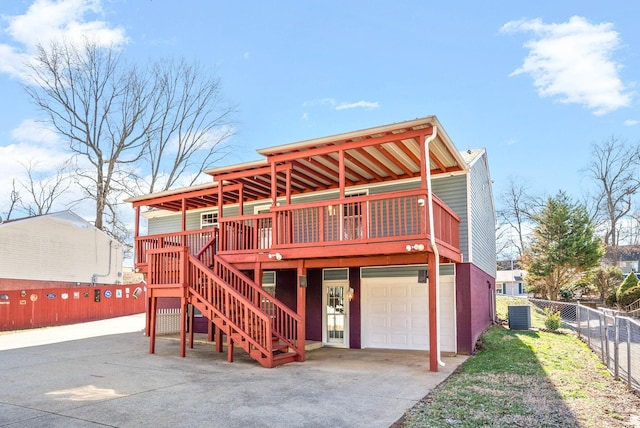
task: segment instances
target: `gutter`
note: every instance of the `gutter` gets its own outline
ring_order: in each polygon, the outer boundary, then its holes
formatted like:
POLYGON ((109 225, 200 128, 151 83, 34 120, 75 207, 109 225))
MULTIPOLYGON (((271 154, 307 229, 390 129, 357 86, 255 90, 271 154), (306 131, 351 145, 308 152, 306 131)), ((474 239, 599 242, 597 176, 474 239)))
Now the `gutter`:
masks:
MULTIPOLYGON (((435 257, 435 277, 436 299, 436 351, 438 365, 444 368, 445 364, 441 359, 440 345, 441 339, 441 335, 440 330, 441 326, 440 313, 440 285, 439 262, 439 253, 434 234, 433 198, 430 168, 427 160, 427 165, 425 165, 426 173, 428 205, 429 207, 429 225, 430 241, 435 257)), ((429 152, 429 143, 436 138, 438 129, 436 125, 434 125, 432 134, 427 138, 425 140, 425 152, 428 160, 429 152)))
POLYGON ((111 272, 112 258, 112 251, 113 247, 112 246, 113 242, 110 238, 109 243, 109 255, 108 270, 106 274, 100 274, 94 273, 92 276, 92 285, 95 286, 97 285, 97 281, 98 277, 106 277, 110 276, 111 272))

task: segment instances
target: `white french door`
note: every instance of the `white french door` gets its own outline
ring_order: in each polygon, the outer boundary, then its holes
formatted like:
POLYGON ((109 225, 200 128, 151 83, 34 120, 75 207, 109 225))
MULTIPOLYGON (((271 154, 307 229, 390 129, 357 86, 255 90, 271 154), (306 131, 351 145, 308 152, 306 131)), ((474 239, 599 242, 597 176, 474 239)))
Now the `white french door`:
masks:
POLYGON ((348 323, 349 301, 347 294, 349 288, 349 284, 348 280, 341 280, 339 281, 325 281, 323 284, 323 344, 329 346, 344 347, 348 347, 348 323))

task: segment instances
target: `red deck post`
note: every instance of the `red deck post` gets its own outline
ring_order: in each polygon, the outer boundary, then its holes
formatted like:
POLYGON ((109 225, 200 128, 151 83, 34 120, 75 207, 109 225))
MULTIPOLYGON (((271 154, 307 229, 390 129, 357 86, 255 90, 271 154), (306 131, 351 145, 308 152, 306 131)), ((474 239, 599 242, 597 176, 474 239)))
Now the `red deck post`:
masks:
POLYGON ((149 325, 150 329, 149 335, 150 341, 149 353, 154 355, 155 351, 156 327, 157 298, 157 297, 153 296, 153 291, 151 299, 150 306, 150 321, 149 325))
POLYGON ((305 330, 306 320, 306 277, 303 285, 302 282, 302 277, 306 276, 307 270, 302 259, 298 263, 297 274, 298 272, 297 285, 297 313, 301 319, 299 323, 298 322, 297 340, 299 352, 299 361, 305 361, 305 350, 306 334, 305 330))
POLYGON ((180 354, 181 358, 186 356, 186 317, 187 301, 185 297, 181 297, 180 325, 180 354))
POLYGON ((438 372, 438 357, 437 334, 436 287, 436 265, 437 261, 434 253, 430 252, 428 254, 428 293, 429 315, 429 341, 430 371, 434 372, 438 372))
POLYGON ((194 320, 195 306, 193 305, 188 305, 190 306, 189 315, 189 348, 193 350, 194 344, 194 320))

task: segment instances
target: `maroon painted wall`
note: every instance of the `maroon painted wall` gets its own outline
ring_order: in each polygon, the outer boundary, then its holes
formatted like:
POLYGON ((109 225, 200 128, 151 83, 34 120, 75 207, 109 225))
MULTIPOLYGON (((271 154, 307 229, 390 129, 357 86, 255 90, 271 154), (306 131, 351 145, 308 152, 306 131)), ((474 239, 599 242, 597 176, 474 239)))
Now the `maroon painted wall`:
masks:
POLYGON ((12 279, 9 289, 9 282, 2 280, 0 284, 0 331, 16 330, 61 325, 84 322, 135 314, 145 312, 145 299, 143 294, 138 298, 133 298, 133 291, 140 285, 134 284, 88 286, 70 286, 66 283, 42 281, 27 281, 23 283, 12 279), (96 293, 99 293, 99 301, 96 301, 96 293))
POLYGON ((297 270, 278 270, 276 273, 276 280, 275 297, 289 308, 295 312, 297 311, 297 270))
POLYGON ((473 353, 477 341, 481 335, 492 323, 493 309, 495 305, 495 279, 477 267, 469 263, 456 264, 456 305, 457 327, 457 343, 458 353, 469 355, 473 353))
POLYGON ((354 289, 354 295, 349 305, 349 347, 353 349, 361 349, 361 287, 360 268, 349 268, 349 277, 350 287, 354 289))
POLYGON ((305 334, 307 340, 316 341, 322 341, 322 269, 311 269, 307 271, 306 309, 306 330, 305 334))

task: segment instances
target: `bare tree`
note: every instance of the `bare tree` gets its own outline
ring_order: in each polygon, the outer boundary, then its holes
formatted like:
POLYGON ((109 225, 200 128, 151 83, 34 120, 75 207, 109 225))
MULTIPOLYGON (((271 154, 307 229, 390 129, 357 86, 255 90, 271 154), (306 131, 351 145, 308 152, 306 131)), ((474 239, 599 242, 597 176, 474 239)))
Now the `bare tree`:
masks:
POLYGON ((148 192, 168 190, 187 172, 195 171, 187 185, 193 185, 200 172, 208 168, 228 154, 226 143, 233 133, 230 118, 236 107, 225 104, 222 96, 220 80, 205 72, 197 63, 191 64, 182 59, 178 61, 161 61, 155 64, 153 71, 155 86, 155 103, 159 106, 157 126, 147 136, 146 154, 145 159, 149 166, 150 174, 148 185, 148 192))
POLYGON ((0 218, 0 223, 4 220, 9 220, 15 209, 20 206, 21 196, 17 188, 16 183, 16 179, 12 179, 12 189, 9 196, 9 209, 5 212, 6 216, 4 219, 0 218))
POLYGON ((43 176, 35 171, 39 162, 31 161, 26 164, 22 164, 25 170, 27 177, 27 182, 21 182, 21 187, 29 197, 28 203, 24 198, 21 198, 21 207, 26 211, 29 216, 48 214, 53 208, 55 203, 69 188, 71 184, 69 173, 71 165, 71 159, 58 167, 54 175, 43 176))
POLYGON ((81 47, 67 43, 53 43, 48 49, 40 45, 34 62, 30 63, 30 82, 23 86, 36 105, 47 115, 50 122, 61 136, 68 141, 71 152, 79 157, 81 167, 77 171, 78 183, 88 196, 95 200, 95 227, 110 232, 103 219, 108 206, 113 202, 111 197, 117 190, 118 177, 128 174, 127 167, 137 162, 143 154, 146 135, 153 126, 155 115, 149 111, 155 108, 146 76, 134 68, 125 66, 118 51, 112 48, 105 48, 87 39, 81 47))
POLYGON ((148 70, 127 66, 122 59, 120 51, 87 40, 81 47, 66 43, 55 43, 47 48, 39 45, 37 58, 30 65, 30 81, 23 86, 36 105, 44 112, 55 129, 69 144, 70 151, 77 157, 76 183, 95 203, 95 226, 122 240, 129 234, 119 218, 121 196, 170 189, 186 174, 195 172, 189 184, 193 184, 198 174, 225 155, 226 144, 233 131, 229 117, 236 109, 223 103, 219 80, 209 76, 197 64, 191 65, 184 61, 161 61, 148 70))
POLYGON ((507 189, 501 194, 500 199, 503 208, 497 211, 500 222, 507 225, 515 233, 515 237, 509 233, 510 245, 516 249, 519 258, 523 256, 527 243, 527 239, 528 229, 531 228, 531 219, 543 205, 542 199, 528 195, 528 188, 519 178, 510 177, 507 189))
POLYGON ((594 205, 597 210, 597 218, 604 227, 604 242, 611 250, 614 257, 614 262, 618 261, 618 246, 620 242, 620 221, 631 212, 632 205, 632 198, 640 188, 640 177, 638 176, 640 164, 640 148, 636 145, 629 145, 623 140, 612 137, 598 144, 592 145, 591 159, 586 169, 587 175, 596 182, 598 189, 594 197, 594 205))

